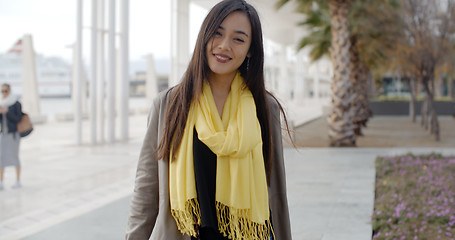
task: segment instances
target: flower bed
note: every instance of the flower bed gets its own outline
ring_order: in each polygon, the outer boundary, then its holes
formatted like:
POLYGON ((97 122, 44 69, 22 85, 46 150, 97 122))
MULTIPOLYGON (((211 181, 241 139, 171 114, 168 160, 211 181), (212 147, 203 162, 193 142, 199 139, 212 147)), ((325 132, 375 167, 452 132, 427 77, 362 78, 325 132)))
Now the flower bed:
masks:
POLYGON ((446 157, 435 154, 420 156, 415 156, 409 155, 389 157, 377 157, 376 164, 375 209, 372 217, 373 225, 373 239, 378 240, 388 239, 407 240, 417 239, 422 240, 455 239, 455 157, 446 157))

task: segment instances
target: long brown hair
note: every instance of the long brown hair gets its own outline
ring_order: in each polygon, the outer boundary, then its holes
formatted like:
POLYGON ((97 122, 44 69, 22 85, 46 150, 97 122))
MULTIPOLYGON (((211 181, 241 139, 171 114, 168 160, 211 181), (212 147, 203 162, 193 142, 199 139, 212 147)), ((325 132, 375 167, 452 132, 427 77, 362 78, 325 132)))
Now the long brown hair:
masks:
POLYGON ((252 93, 256 106, 258 119, 260 124, 263 144, 263 152, 266 171, 268 182, 270 178, 272 151, 271 125, 270 120, 268 103, 266 98, 268 93, 265 88, 264 79, 264 53, 263 46, 262 29, 258 14, 254 8, 243 0, 226 0, 220 2, 212 8, 203 22, 196 43, 193 55, 181 82, 166 94, 171 94, 170 99, 169 106, 166 113, 166 119, 164 133, 157 150, 158 159, 162 159, 169 158, 171 148, 176 150, 181 142, 189 110, 193 99, 197 99, 200 95, 202 91, 203 81, 208 79, 210 71, 206 56, 206 47, 208 42, 214 35, 225 18, 233 12, 238 11, 245 13, 250 22, 252 31, 252 40, 249 51, 251 57, 246 59, 239 68, 240 73, 244 79, 247 86, 252 93))

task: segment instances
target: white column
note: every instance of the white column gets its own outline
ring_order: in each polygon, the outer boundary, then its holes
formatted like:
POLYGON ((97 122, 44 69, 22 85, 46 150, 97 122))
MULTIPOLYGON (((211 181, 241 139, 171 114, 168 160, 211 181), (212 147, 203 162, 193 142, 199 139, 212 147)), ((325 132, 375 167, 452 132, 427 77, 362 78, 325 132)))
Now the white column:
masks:
POLYGON ((128 47, 129 41, 129 0, 121 0, 120 5, 120 23, 121 35, 120 50, 121 72, 122 86, 119 98, 121 99, 120 106, 120 114, 119 112, 120 120, 120 136, 121 140, 128 140, 128 128, 129 106, 128 102, 129 100, 129 51, 128 47))
POLYGON ((146 91, 147 106, 151 106, 153 102, 153 100, 158 93, 158 86, 156 73, 155 69, 154 58, 153 54, 149 54, 147 57, 147 62, 146 91))
POLYGON ((286 100, 290 99, 288 90, 289 82, 287 71, 287 63, 286 50, 286 46, 281 44, 280 48, 280 52, 279 73, 279 79, 278 83, 279 85, 278 87, 280 96, 284 98, 286 100))
POLYGON ((171 0, 171 72, 169 80, 169 87, 174 86, 179 83, 183 74, 186 70, 189 59, 189 0, 171 0))
POLYGON ((98 65, 97 74, 97 91, 98 89, 97 96, 97 114, 99 135, 98 138, 100 143, 104 142, 104 130, 105 126, 104 121, 104 105, 105 87, 104 59, 104 0, 98 0, 98 4, 97 35, 98 33, 97 39, 98 43, 97 44, 97 67, 98 65))
POLYGON ((307 68, 308 63, 305 60, 305 56, 302 51, 299 55, 298 65, 300 81, 302 85, 301 86, 301 93, 302 93, 301 97, 304 102, 304 99, 307 98, 307 85, 306 80, 307 82, 308 66, 307 68))
MULTIPOLYGON (((82 57, 81 62, 81 83, 80 81, 81 89, 81 94, 82 102, 81 100, 82 107, 81 105, 82 111, 82 116, 81 114, 82 119, 88 118, 90 109, 89 108, 89 94, 88 96, 89 90, 89 84, 88 86, 89 81, 87 71, 86 69, 82 57)), ((83 55, 81 52, 81 56, 83 55)))
POLYGON ((303 102, 304 96, 304 91, 305 85, 304 87, 303 68, 304 68, 303 63, 302 54, 298 53, 296 57, 296 62, 294 66, 294 73, 295 71, 294 80, 295 85, 294 90, 294 100, 297 102, 303 102))
POLYGON ((271 41, 268 41, 269 45, 268 43, 269 51, 271 52, 271 56, 268 59, 269 73, 270 81, 269 79, 270 84, 270 88, 269 91, 271 91, 274 95, 278 94, 277 80, 277 76, 279 72, 278 67, 278 57, 275 50, 275 47, 271 41))
POLYGON ((272 91, 272 87, 271 74, 271 67, 266 60, 264 63, 264 76, 265 86, 267 90, 272 91))
POLYGON ((107 141, 112 144, 115 140, 115 83, 116 85, 115 76, 116 57, 115 50, 115 0, 109 0, 109 20, 108 54, 107 79, 107 141))
POLYGON ((81 138, 82 134, 82 121, 87 114, 88 110, 87 95, 86 97, 87 90, 86 85, 88 81, 82 59, 82 52, 79 54, 78 45, 77 41, 73 46, 73 53, 72 76, 72 96, 73 110, 75 122, 76 136, 77 137, 76 142, 79 145, 83 143, 81 138))
POLYGON ((79 145, 81 144, 80 134, 81 128, 81 126, 78 126, 78 120, 80 123, 80 111, 78 113, 78 109, 80 110, 80 103, 78 103, 78 98, 80 98, 80 92, 79 85, 80 83, 78 77, 79 79, 80 72, 79 74, 78 57, 78 43, 76 42, 72 47, 72 77, 71 98, 73 110, 73 114, 75 123, 76 135, 76 144, 79 145))
POLYGON ((90 111, 91 133, 91 139, 90 137, 91 144, 96 144, 96 123, 97 125, 96 116, 96 103, 97 97, 96 99, 97 75, 97 0, 92 0, 92 9, 91 40, 91 70, 90 93, 90 111))
POLYGON ((77 72, 76 78, 73 81, 73 86, 75 86, 75 91, 73 91, 74 95, 72 96, 74 101, 75 101, 74 105, 75 107, 74 112, 76 135, 76 144, 81 146, 82 142, 82 93, 81 89, 82 85, 82 29, 82 0, 77 0, 77 19, 76 34, 77 38, 76 43, 75 61, 72 64, 76 66, 77 72))
POLYGON ((279 94, 279 82, 278 80, 280 76, 279 75, 280 73, 279 68, 277 64, 274 64, 272 70, 272 85, 273 85, 272 89, 274 94, 279 94))
POLYGON ((23 111, 28 113, 33 120, 33 117, 37 118, 41 116, 40 107, 40 100, 38 92, 38 87, 36 70, 35 53, 33 45, 32 35, 23 35, 22 42, 22 101, 21 99, 23 111))
POLYGON ((311 72, 311 66, 312 64, 309 57, 309 53, 308 49, 302 49, 300 52, 300 60, 301 60, 299 69, 300 68, 303 86, 303 97, 304 101, 305 101, 311 98, 310 93, 311 89, 310 87, 312 83, 311 82, 311 81, 314 77, 311 72))
POLYGON ((321 79, 319 70, 318 68, 318 72, 315 74, 314 79, 314 86, 313 93, 314 91, 313 97, 315 100, 319 100, 320 84, 320 79, 321 79))
MULTIPOLYGON (((115 101, 116 131, 117 133, 121 132, 120 127, 121 129, 120 123, 121 119, 122 107, 122 103, 123 99, 122 98, 123 84, 122 69, 121 50, 118 46, 115 50, 116 55, 115 64, 116 64, 115 71, 115 101)), ((118 140, 119 136, 117 136, 118 140)), ((118 40, 121 41, 121 39, 118 40)), ((115 134, 118 135, 120 134, 115 134)))

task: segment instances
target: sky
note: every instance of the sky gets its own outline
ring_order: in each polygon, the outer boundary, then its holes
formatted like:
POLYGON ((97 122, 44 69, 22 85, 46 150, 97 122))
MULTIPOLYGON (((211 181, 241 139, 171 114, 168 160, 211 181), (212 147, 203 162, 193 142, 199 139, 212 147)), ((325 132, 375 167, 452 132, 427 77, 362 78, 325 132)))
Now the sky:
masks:
MULTIPOLYGON (((0 53, 5 53, 13 46, 15 42, 25 34, 32 34, 34 46, 36 52, 45 56, 56 56, 61 57, 68 61, 72 60, 72 51, 70 47, 76 40, 76 26, 77 0, 0 0, 0 53)), ((145 55, 152 53, 157 58, 170 58, 170 0, 130 0, 130 18, 129 29, 130 33, 129 44, 130 61, 144 59, 145 55)), ((190 3, 190 50, 193 49, 200 26, 208 11, 190 3)), ((83 43, 84 59, 90 59, 90 48, 91 0, 83 0, 83 34, 84 38, 83 43)), ((120 26, 118 22, 119 18, 118 7, 120 1, 116 0, 117 4, 116 22, 118 31, 120 26)), ((107 18, 108 1, 105 0, 105 17, 107 18)), ((107 27, 107 19, 104 23, 107 27)))

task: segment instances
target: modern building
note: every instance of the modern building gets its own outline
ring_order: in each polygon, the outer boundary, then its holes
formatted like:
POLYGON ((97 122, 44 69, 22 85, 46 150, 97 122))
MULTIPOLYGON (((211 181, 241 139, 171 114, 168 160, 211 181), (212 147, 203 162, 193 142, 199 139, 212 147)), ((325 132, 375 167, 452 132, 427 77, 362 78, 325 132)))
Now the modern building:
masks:
MULTIPOLYGON (((398 76, 393 76, 389 74, 381 79, 381 88, 378 94, 388 97, 392 97, 409 98, 411 88, 410 84, 410 80, 404 77, 398 76)), ((450 81, 448 77, 445 76, 434 79, 434 94, 436 98, 455 98, 454 92, 455 86, 455 81, 453 80, 450 81)), ((421 96, 425 95, 424 87, 420 82, 414 82, 416 89, 420 89, 416 93, 421 96)))

